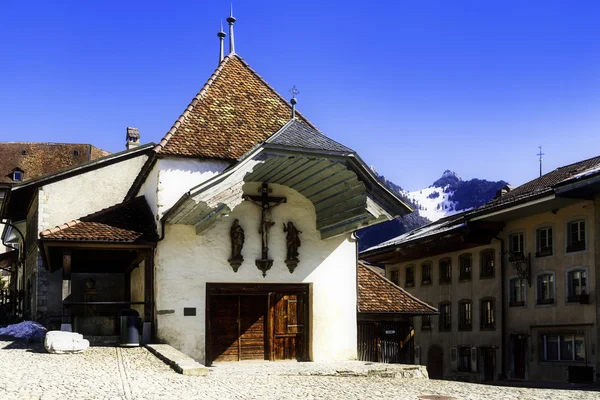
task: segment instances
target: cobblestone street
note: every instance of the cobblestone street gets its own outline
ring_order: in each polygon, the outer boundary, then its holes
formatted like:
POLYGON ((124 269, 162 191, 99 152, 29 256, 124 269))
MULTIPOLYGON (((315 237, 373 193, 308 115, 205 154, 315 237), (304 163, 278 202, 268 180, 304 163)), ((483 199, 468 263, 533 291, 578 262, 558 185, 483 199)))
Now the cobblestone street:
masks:
POLYGON ((207 377, 191 377, 180 375, 143 348, 92 347, 82 355, 53 355, 46 353, 41 345, 28 345, 22 342, 0 341, 0 400, 23 399, 125 399, 221 399, 415 399, 424 395, 443 395, 461 399, 517 399, 521 400, 600 399, 600 392, 589 391, 512 388, 422 379, 403 379, 363 377, 304 376, 302 371, 315 364, 307 363, 235 363, 217 364, 207 377))

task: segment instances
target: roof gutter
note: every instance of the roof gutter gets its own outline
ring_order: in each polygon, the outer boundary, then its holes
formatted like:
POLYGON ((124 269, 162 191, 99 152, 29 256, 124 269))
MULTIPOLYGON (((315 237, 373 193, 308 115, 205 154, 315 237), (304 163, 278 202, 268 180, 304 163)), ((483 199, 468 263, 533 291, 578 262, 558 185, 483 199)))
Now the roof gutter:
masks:
POLYGON ((517 210, 534 205, 546 202, 555 199, 556 195, 553 193, 544 197, 543 197, 528 201, 522 203, 514 206, 505 208, 495 211, 487 213, 478 214, 474 214, 474 216, 469 218, 469 220, 474 221, 480 220, 502 214, 517 210))

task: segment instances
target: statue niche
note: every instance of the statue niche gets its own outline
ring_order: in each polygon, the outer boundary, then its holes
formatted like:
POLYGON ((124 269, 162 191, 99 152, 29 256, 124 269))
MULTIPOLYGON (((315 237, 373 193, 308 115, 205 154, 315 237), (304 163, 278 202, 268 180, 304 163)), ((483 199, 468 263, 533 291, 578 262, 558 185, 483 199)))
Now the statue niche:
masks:
POLYGON ((239 224, 239 220, 235 219, 230 229, 231 245, 231 258, 228 260, 235 273, 237 272, 244 260, 241 254, 243 246, 245 239, 245 234, 243 228, 239 224))
POLYGON ((286 238, 287 255, 285 262, 289 269, 290 273, 293 273, 299 262, 298 257, 298 249, 301 245, 301 241, 299 236, 302 232, 297 229, 291 221, 289 221, 286 226, 284 223, 283 227, 284 233, 287 233, 286 238))

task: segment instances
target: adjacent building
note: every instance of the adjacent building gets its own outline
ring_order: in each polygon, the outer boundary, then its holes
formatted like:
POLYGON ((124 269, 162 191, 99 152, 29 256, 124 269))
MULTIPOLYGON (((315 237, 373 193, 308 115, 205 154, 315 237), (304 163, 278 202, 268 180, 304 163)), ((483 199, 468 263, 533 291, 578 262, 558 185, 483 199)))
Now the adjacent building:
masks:
POLYGON ((598 275, 600 256, 600 156, 559 168, 514 189, 506 187, 489 203, 476 209, 451 216, 393 239, 363 252, 361 258, 373 262, 385 264, 387 277, 402 286, 409 292, 439 309, 439 316, 415 318, 415 361, 427 365, 431 376, 479 381, 503 378, 578 382, 595 380, 599 369, 599 360, 596 351, 600 337, 598 275))

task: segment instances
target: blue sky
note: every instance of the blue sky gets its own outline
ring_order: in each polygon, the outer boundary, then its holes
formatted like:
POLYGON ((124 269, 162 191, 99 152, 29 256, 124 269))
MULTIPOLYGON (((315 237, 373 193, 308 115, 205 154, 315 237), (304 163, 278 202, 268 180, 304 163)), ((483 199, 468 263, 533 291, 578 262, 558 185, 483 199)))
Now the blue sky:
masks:
MULTIPOLYGON (((466 178, 503 179, 518 185, 538 175, 537 146, 542 144, 545 154, 545 170, 600 154, 600 1, 308 1, 241 1, 234 2, 236 51, 285 98, 294 83, 300 90, 298 109, 329 136, 357 150, 366 162, 406 189, 414 190, 431 184, 447 168, 466 178)), ((126 125, 140 128, 143 142, 159 141, 211 74, 218 60, 218 21, 228 15, 229 1, 40 1, 0 3, 0 141, 42 141, 91 143, 110 151, 123 150, 126 125)))

